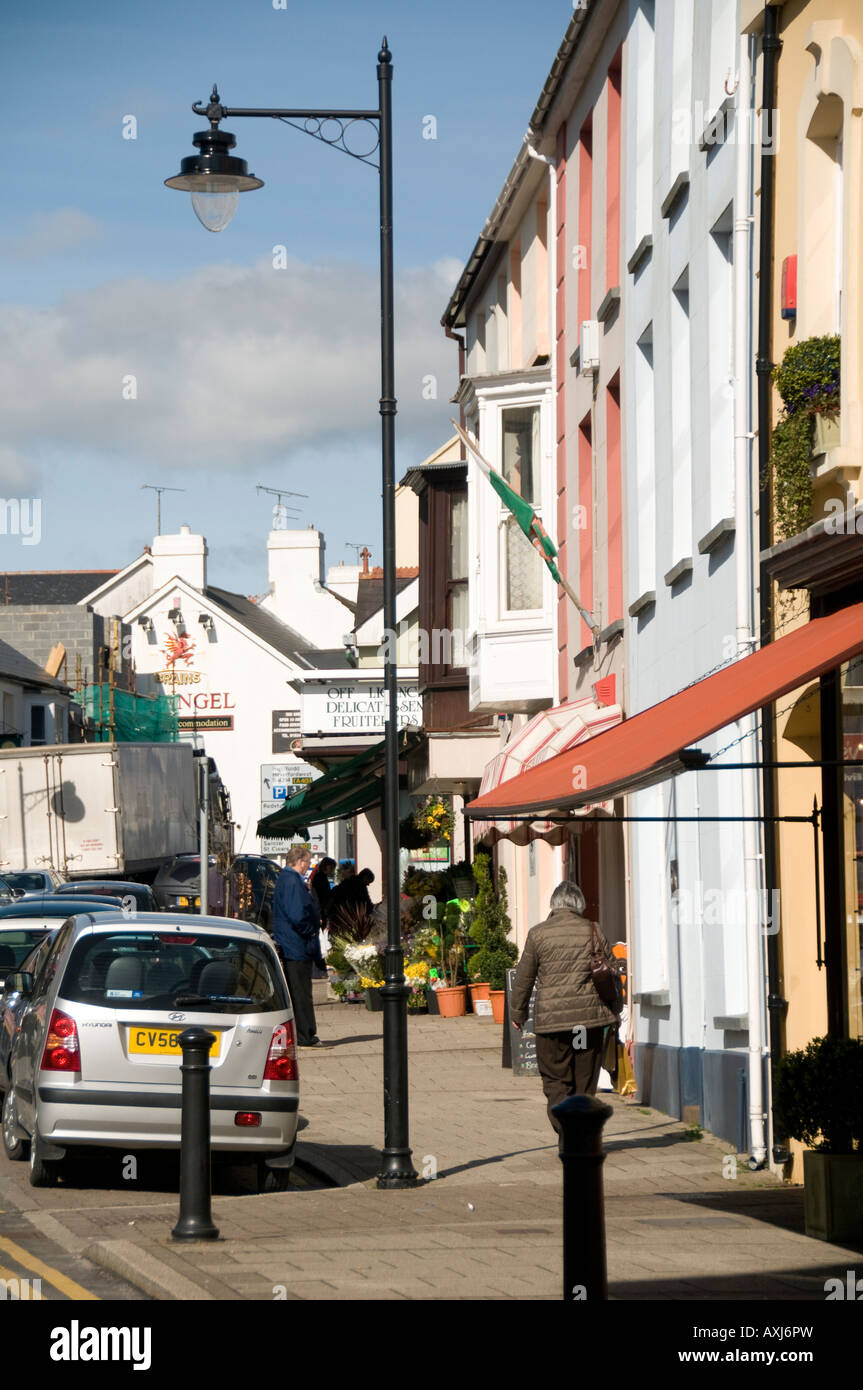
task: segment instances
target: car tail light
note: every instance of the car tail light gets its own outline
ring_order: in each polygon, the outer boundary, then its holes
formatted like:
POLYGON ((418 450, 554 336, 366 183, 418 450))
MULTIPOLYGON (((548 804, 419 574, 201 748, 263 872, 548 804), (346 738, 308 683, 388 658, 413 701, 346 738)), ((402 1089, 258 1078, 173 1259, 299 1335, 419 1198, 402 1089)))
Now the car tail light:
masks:
POLYGON ((277 1026, 274 1030, 263 1075, 263 1080, 293 1081, 298 1079, 298 1070, 293 1023, 289 1021, 277 1026))
POLYGON ((55 1008, 52 1013, 40 1069, 67 1072, 80 1072, 80 1055, 76 1023, 72 1018, 55 1008))
POLYGON ((257 1112, 237 1112, 235 1115, 235 1126, 242 1127, 260 1127, 262 1123, 262 1115, 257 1112))

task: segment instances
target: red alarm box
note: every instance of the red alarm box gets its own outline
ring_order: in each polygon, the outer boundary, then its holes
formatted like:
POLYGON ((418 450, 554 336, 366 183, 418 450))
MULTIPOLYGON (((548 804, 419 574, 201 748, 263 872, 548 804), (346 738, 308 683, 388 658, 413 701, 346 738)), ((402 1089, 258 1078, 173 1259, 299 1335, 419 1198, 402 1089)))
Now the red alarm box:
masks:
POLYGON ((615 702, 615 676, 611 675, 598 679, 593 685, 593 691, 596 704, 602 707, 612 706, 615 702))

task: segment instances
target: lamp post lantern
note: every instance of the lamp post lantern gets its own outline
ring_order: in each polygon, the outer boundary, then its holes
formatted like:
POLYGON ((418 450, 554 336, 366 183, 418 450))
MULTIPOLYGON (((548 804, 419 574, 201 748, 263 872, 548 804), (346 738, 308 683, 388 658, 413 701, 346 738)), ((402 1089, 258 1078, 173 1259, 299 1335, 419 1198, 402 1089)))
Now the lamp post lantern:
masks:
POLYGON ((380 198, 381 391, 383 534, 384 624, 389 640, 384 643, 384 680, 387 697, 383 817, 386 852, 387 941, 385 983, 383 987, 384 1143, 378 1187, 405 1188, 417 1183, 408 1140, 407 989, 404 982, 400 913, 397 694, 397 670, 392 637, 396 631, 395 501, 395 423, 392 189, 392 56, 385 36, 377 59, 378 107, 374 110, 317 110, 230 108, 223 106, 215 85, 208 105, 193 104, 194 113, 207 117, 210 128, 192 137, 198 153, 181 160, 181 173, 165 181, 168 187, 190 192, 197 217, 209 231, 221 231, 236 211, 239 193, 263 187, 262 181, 248 171, 247 163, 231 153, 236 137, 218 128, 224 118, 261 118, 281 121, 379 170, 380 198), (370 129, 375 138, 371 149, 352 149, 347 137, 370 129))

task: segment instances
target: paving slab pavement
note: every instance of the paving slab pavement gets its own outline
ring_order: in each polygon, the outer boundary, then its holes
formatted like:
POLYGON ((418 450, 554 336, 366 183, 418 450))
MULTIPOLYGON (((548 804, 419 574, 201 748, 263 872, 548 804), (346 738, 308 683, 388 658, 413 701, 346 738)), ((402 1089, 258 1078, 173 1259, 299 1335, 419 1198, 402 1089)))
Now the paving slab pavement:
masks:
MULTIPOLYGON (((379 1191, 374 1184, 382 1138, 382 1015, 335 1003, 318 1006, 319 1034, 331 1047, 300 1054, 301 1112, 304 1122, 297 1145, 302 1184, 277 1194, 213 1197, 213 1214, 220 1241, 175 1244, 170 1238, 178 1203, 169 1193, 136 1206, 133 1195, 114 1206, 83 1198, 74 1210, 54 1209, 51 1191, 37 1194, 29 1217, 99 1264, 160 1300, 560 1299, 562 1282, 561 1167, 538 1078, 514 1076, 500 1065, 501 1028, 488 1019, 409 1018, 411 1137, 415 1166, 425 1181, 414 1190, 379 1191)), ((606 1126, 604 1172, 609 1289, 612 1300, 824 1300, 824 1281, 861 1265, 861 1253, 812 1240, 803 1234, 802 1189, 727 1161, 732 1147, 707 1134, 694 1140, 684 1125, 652 1109, 605 1095, 614 1111, 606 1126)))

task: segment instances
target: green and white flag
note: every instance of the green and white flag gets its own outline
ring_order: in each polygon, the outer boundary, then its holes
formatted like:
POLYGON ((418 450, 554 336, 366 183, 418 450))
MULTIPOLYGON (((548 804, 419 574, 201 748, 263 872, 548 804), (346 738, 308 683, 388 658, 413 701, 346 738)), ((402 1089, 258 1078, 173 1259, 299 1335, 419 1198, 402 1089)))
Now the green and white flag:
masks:
POLYGON ((561 575, 555 562, 559 552, 529 503, 507 483, 479 452, 476 446, 458 423, 451 421, 461 441, 469 451, 501 500, 514 517, 523 533, 539 553, 555 582, 563 587, 592 631, 598 634, 598 626, 593 616, 584 607, 564 576, 561 575))
POLYGON ((548 535, 530 504, 521 497, 487 461, 479 452, 468 436, 455 421, 451 421, 462 441, 474 456, 480 469, 488 479, 503 503, 515 518, 523 533, 540 554, 556 583, 562 585, 563 581, 554 562, 557 556, 557 548, 548 535))

